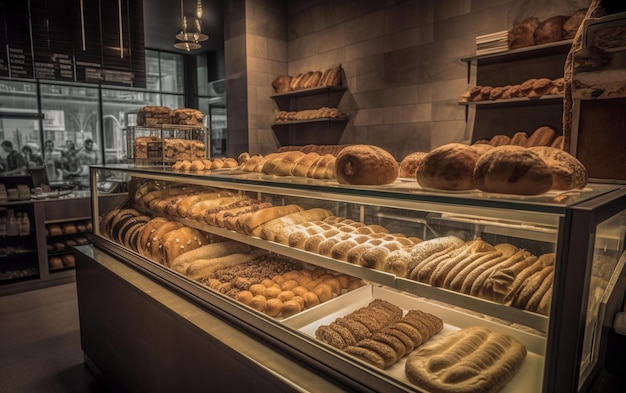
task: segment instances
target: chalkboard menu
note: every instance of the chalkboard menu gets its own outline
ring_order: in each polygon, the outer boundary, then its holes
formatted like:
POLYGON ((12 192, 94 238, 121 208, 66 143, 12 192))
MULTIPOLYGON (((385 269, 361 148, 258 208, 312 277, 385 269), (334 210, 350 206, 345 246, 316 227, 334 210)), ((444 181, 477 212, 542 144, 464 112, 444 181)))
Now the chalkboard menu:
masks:
POLYGON ((2 49, 0 57, 0 76, 43 79, 138 87, 145 87, 145 61, 142 0, 0 0, 1 23, 0 44, 2 49))

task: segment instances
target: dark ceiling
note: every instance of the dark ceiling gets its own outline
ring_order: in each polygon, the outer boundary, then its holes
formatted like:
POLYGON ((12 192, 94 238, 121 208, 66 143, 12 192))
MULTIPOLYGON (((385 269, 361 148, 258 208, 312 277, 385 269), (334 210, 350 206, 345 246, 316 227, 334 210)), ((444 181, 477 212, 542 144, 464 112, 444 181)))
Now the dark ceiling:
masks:
MULTIPOLYGON (((209 35, 209 39, 201 43, 203 48, 190 52, 186 52, 173 47, 175 36, 182 28, 181 11, 181 0, 143 0, 145 43, 145 48, 188 54, 195 54, 222 49, 224 44, 223 5, 221 0, 201 0, 203 12, 202 16, 203 32, 209 35)), ((183 8, 186 15, 195 15, 197 0, 183 0, 183 8)))

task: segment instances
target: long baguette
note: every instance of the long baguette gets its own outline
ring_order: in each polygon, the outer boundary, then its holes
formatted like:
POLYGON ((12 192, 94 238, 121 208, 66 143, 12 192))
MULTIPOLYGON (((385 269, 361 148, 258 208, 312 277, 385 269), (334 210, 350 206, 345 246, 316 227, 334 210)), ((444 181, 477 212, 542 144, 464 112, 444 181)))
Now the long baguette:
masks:
POLYGON ((445 237, 437 238, 424 241, 418 244, 411 249, 411 258, 406 270, 408 276, 415 266, 431 255, 437 252, 442 251, 453 245, 460 246, 465 242, 456 236, 447 236, 445 237))
POLYGON ((208 244, 191 251, 185 253, 172 260, 171 268, 182 273, 185 271, 188 264, 197 260, 216 258, 235 253, 245 253, 250 252, 250 246, 233 240, 228 241, 208 244))
POLYGON ((261 236, 263 239, 275 241, 284 244, 288 244, 288 236, 284 229, 288 226, 302 223, 312 221, 322 220, 330 216, 332 212, 328 210, 320 208, 307 209, 309 210, 300 211, 283 216, 270 221, 262 225, 261 232, 261 236))
POLYGON ((525 309, 528 302, 534 293, 537 292, 544 283, 551 283, 552 279, 548 280, 547 278, 552 274, 553 275, 554 270, 553 266, 546 266, 529 277, 523 284, 515 294, 512 302, 512 306, 521 309, 525 309))
POLYGON ((194 262, 187 267, 185 274, 190 278, 196 280, 207 276, 220 269, 233 266, 251 261, 257 257, 267 252, 265 251, 258 250, 248 253, 236 253, 217 258, 200 260, 194 262))
POLYGON ((294 204, 289 204, 291 205, 276 206, 253 213, 250 217, 248 217, 243 225, 244 232, 249 235, 259 236, 260 234, 260 226, 274 219, 303 210, 303 208, 294 204), (257 232, 254 231, 259 228, 257 232))
POLYGON ((226 220, 229 218, 233 218, 246 213, 260 210, 272 206, 270 203, 260 203, 257 201, 247 206, 238 207, 224 210, 216 213, 215 218, 215 225, 224 228, 226 227, 226 220))

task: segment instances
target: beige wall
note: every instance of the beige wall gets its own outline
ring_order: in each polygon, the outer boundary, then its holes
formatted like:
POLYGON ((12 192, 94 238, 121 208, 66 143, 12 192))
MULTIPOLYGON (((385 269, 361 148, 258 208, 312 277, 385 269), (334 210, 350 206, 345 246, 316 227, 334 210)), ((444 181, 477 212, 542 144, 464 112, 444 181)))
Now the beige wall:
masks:
POLYGON ((248 134, 250 151, 265 153, 275 150, 277 146, 271 128, 275 106, 270 97, 273 93, 271 82, 276 76, 286 73, 292 75, 311 70, 322 70, 336 64, 342 64, 348 90, 338 107, 351 116, 340 142, 375 144, 387 149, 399 160, 411 151, 426 151, 446 143, 471 139, 472 120, 465 122, 465 107, 458 105, 460 95, 472 86, 467 79, 467 66, 459 59, 475 54, 475 36, 508 29, 516 22, 527 16, 543 18, 578 9, 588 2, 583 0, 561 0, 546 2, 542 0, 410 0, 406 1, 382 0, 245 0, 245 43, 247 75, 248 134))

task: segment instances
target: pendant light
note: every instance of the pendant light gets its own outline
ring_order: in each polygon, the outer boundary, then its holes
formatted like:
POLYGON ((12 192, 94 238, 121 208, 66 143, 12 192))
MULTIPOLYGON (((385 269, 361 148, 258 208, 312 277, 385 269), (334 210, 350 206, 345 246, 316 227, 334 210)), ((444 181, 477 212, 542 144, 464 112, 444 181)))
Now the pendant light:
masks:
POLYGON ((201 0, 198 0, 196 6, 196 14, 192 26, 189 26, 188 19, 184 13, 183 0, 181 0, 181 13, 182 29, 175 37, 176 39, 174 45, 175 48, 188 51, 199 49, 201 48, 200 42, 208 40, 208 35, 202 33, 202 26, 201 22, 202 12, 202 5, 201 0))

